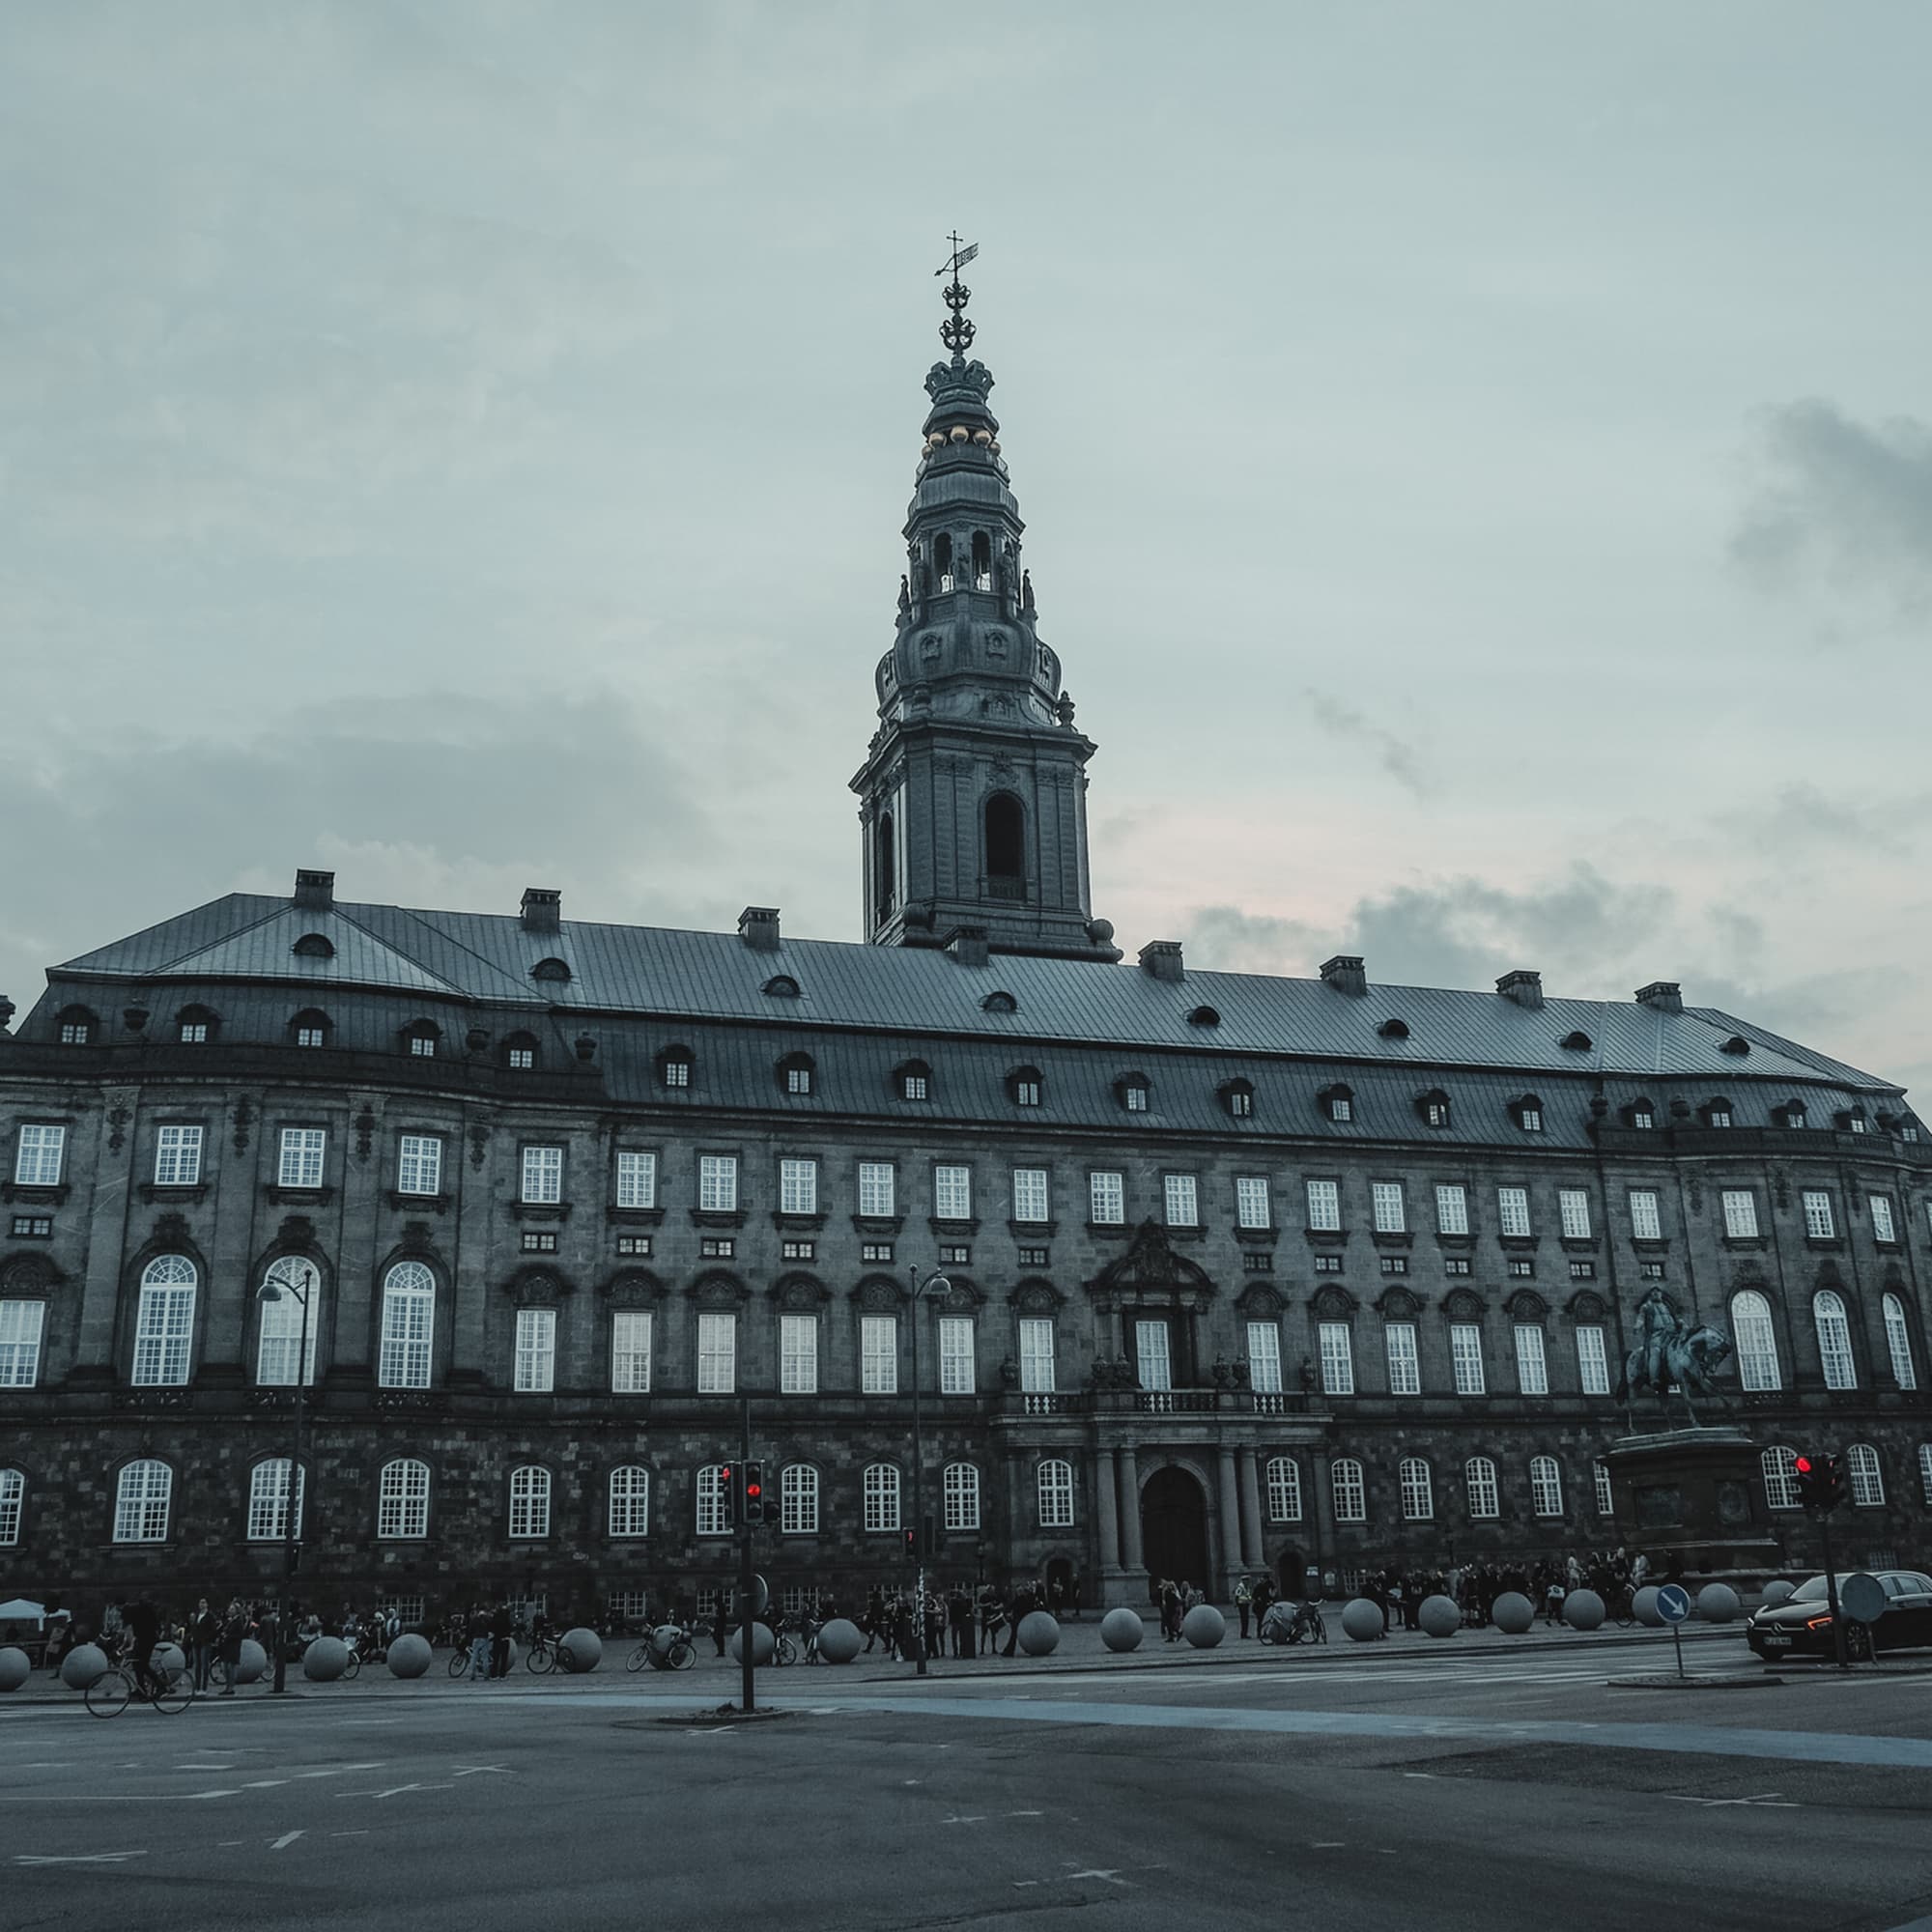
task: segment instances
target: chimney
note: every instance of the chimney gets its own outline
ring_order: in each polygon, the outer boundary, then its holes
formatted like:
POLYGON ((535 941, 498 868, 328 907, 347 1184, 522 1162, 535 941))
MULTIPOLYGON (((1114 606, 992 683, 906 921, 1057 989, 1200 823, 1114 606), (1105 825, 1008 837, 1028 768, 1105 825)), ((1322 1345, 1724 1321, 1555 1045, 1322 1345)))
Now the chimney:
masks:
POLYGON ((522 895, 520 916, 522 928, 530 933, 556 933, 560 931, 560 891, 555 889, 527 888, 522 895))
POLYGON ((1543 1009, 1544 1001, 1540 972, 1519 969, 1503 975, 1495 982, 1495 992, 1528 1009, 1534 1010, 1543 1009))
POLYGON ((1185 980, 1181 942, 1156 940, 1149 942, 1140 949, 1138 958, 1141 969, 1158 980, 1178 983, 1185 980))
POLYGON ((988 928, 979 925, 962 925, 952 929, 945 942, 945 950, 957 965, 970 968, 982 968, 987 965, 989 956, 989 941, 988 928))
POLYGON ((781 914, 778 908, 747 907, 741 913, 738 924, 739 935, 744 944, 754 951, 777 952, 781 943, 781 914))
POLYGON ((298 869, 292 902, 298 908, 326 911, 332 908, 335 874, 331 871, 305 869, 298 869))
POLYGON ((1679 982, 1655 981, 1637 990, 1634 996, 1636 1002, 1661 1012, 1681 1013, 1684 1008, 1679 982))
POLYGON ((1364 959, 1360 956, 1339 954, 1322 963, 1319 970, 1321 981, 1334 990, 1354 997, 1366 997, 1367 983, 1364 959))

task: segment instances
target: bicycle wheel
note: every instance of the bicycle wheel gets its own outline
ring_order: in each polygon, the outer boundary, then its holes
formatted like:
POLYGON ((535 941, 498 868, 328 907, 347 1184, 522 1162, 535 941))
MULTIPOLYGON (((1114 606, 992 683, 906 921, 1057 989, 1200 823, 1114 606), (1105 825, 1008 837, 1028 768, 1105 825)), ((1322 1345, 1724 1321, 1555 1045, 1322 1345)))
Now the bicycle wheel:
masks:
POLYGON ((448 1664, 448 1674, 453 1678, 462 1678, 469 1666, 469 1655, 465 1649, 459 1648, 453 1652, 448 1664))
POLYGON ((781 1666, 794 1665, 797 1662, 797 1651, 793 1639, 787 1635, 782 1635, 778 1640, 775 1652, 777 1663, 781 1666))
POLYGON ((547 1643, 533 1643, 526 1655, 526 1668, 533 1674, 547 1674, 553 1669, 556 1662, 556 1653, 554 1647, 547 1643))
POLYGON ((626 1669, 631 1672, 638 1672, 648 1666, 651 1659, 650 1644, 646 1641, 636 1646, 627 1657, 626 1669))
POLYGON ((110 1718, 119 1715, 126 1707, 132 1693, 132 1683, 128 1674, 120 1669, 110 1669, 86 1689, 85 1701, 90 1714, 102 1718, 110 1718))
POLYGON ((151 1699, 156 1708, 170 1715, 177 1715, 188 1707, 195 1695, 192 1677, 186 1670, 175 1670, 167 1674, 151 1699))
POLYGON ((690 1641, 680 1638, 673 1642, 668 1653, 669 1667, 676 1670, 688 1669, 695 1664, 696 1653, 694 1646, 690 1641))
POLYGON ((353 1680, 359 1674, 362 1664, 360 1653, 351 1648, 343 1674, 344 1680, 353 1680))

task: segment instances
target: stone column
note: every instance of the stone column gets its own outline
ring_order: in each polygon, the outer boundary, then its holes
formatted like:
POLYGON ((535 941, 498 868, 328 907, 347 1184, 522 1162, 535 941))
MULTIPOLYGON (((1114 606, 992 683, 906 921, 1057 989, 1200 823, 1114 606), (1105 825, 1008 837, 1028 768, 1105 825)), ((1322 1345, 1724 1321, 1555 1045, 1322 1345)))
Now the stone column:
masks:
POLYGON ((1119 1501, 1123 1567, 1134 1570, 1144 1569, 1136 1451, 1130 1446, 1118 1450, 1119 1501))
POLYGON ((1217 1448, 1217 1475, 1219 1544, 1222 1559, 1222 1586, 1232 1588, 1231 1575, 1241 1565, 1236 1452, 1232 1445, 1224 1443, 1217 1448))
POLYGON ((1103 1571, 1118 1569, 1121 1559, 1117 1490, 1118 1477, 1114 1451, 1102 1448, 1096 1451, 1094 1457, 1094 1492, 1095 1496, 1098 1521, 1099 1558, 1103 1571))
POLYGON ((1239 1452, 1237 1470, 1239 1480, 1242 1563, 1253 1570, 1266 1565, 1265 1547, 1261 1506, 1259 1452, 1250 1447, 1239 1452))

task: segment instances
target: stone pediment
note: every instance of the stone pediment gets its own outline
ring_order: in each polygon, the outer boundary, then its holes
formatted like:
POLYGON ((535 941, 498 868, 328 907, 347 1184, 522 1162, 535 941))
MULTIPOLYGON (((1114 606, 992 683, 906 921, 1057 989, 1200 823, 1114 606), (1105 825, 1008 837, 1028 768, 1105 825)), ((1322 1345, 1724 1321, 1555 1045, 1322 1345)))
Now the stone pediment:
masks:
POLYGON ((1090 1285, 1090 1291, 1102 1305, 1163 1300, 1198 1306, 1214 1293, 1214 1283, 1198 1263, 1172 1247, 1161 1225, 1151 1219, 1140 1224, 1125 1254, 1108 1264, 1090 1285))

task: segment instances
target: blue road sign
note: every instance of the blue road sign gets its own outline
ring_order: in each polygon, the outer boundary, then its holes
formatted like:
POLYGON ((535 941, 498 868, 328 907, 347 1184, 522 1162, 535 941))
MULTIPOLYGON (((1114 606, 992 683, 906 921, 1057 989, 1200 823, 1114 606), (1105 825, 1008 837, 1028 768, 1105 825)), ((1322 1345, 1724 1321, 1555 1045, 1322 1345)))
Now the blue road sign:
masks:
POLYGON ((1665 1584, 1659 1589, 1655 1605, 1659 1614, 1668 1625, 1679 1625, 1689 1619, 1691 1611, 1691 1601, 1687 1591, 1677 1584, 1665 1584))

